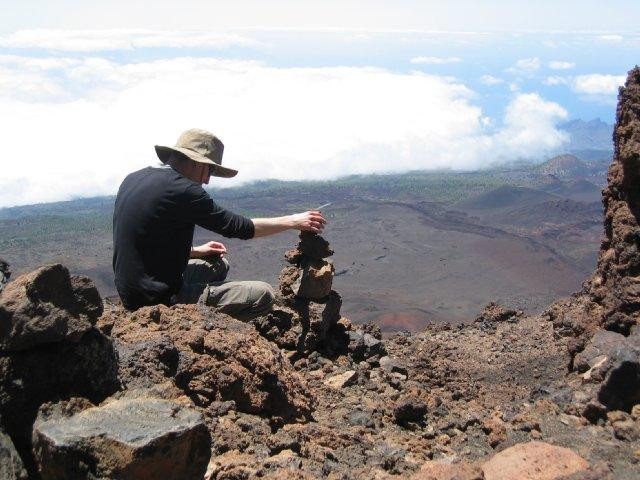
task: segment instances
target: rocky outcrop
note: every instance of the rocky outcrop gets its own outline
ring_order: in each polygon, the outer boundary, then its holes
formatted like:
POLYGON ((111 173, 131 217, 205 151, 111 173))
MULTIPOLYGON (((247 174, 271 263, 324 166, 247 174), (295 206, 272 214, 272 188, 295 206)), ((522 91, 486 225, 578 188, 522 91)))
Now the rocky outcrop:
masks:
POLYGON ((603 191, 603 200, 605 211, 604 225, 605 237, 602 243, 596 270, 588 286, 588 291, 593 301, 602 307, 602 311, 597 323, 607 329, 627 334, 631 326, 637 324, 640 311, 640 193, 638 186, 640 179, 640 68, 637 67, 629 72, 625 86, 620 88, 614 133, 614 158, 608 173, 607 185, 603 191))
POLYGON ((551 307, 548 313, 560 334, 578 338, 570 346, 572 355, 580 350, 588 339, 599 327, 627 335, 633 325, 637 324, 640 310, 640 191, 637 186, 640 179, 640 68, 636 67, 629 72, 625 85, 620 88, 614 133, 614 157, 608 172, 607 185, 603 191, 604 217, 604 237, 602 241, 596 269, 593 275, 584 285, 583 290, 572 297, 561 301, 551 307))
POLYGON ((68 402, 43 408, 33 427, 33 450, 42 480, 54 480, 111 479, 115 478, 134 479, 199 480, 203 478, 211 453, 211 440, 201 414, 178 403, 156 398, 139 395, 133 398, 123 398, 107 401, 102 406, 77 409, 69 409, 68 402))
POLYGON ((584 283, 582 291, 553 304, 546 313, 558 335, 565 338, 569 356, 569 369, 581 372, 583 384, 574 395, 574 400, 581 413, 593 421, 604 416, 607 410, 630 410, 640 399, 637 392, 640 387, 640 352, 634 335, 630 335, 637 325, 640 317, 640 191, 637 184, 640 179, 640 68, 636 67, 629 72, 625 85, 620 88, 614 133, 614 157, 608 173, 608 183, 603 191, 604 217, 604 237, 602 241, 596 270, 591 278, 584 283))
POLYGON ((192 305, 178 305, 173 307, 146 307, 131 313, 118 306, 110 306, 98 323, 99 327, 113 339, 120 356, 119 377, 126 389, 142 384, 150 385, 171 379, 197 406, 205 409, 218 402, 233 401, 239 411, 260 414, 285 421, 307 418, 313 409, 313 396, 306 386, 304 381, 294 370, 278 348, 258 334, 252 326, 220 313, 209 307, 192 305))

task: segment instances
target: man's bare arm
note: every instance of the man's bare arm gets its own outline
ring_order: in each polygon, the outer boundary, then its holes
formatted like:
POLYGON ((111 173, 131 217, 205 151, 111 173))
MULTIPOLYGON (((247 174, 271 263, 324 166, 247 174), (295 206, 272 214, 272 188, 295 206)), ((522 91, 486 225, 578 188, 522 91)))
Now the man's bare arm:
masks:
POLYGON ((321 212, 317 211, 309 211, 301 213, 281 217, 252 219, 255 229, 254 238, 267 236, 293 229, 304 231, 311 231, 317 233, 322 233, 326 222, 321 212))

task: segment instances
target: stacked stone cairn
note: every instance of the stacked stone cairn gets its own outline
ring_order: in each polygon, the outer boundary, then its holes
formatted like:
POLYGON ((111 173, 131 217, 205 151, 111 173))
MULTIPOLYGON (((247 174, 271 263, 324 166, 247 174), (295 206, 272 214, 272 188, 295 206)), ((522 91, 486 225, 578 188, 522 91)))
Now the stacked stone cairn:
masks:
POLYGON ((293 361, 302 356, 307 356, 313 352, 319 352, 330 357, 347 354, 357 361, 368 359, 375 361, 386 354, 380 333, 372 334, 356 328, 340 312, 342 301, 341 297, 333 288, 334 266, 332 261, 328 259, 333 253, 328 241, 321 236, 310 232, 301 232, 297 246, 285 253, 285 258, 290 265, 285 267, 280 274, 279 289, 281 297, 272 311, 268 316, 258 318, 253 322, 260 333, 283 349, 290 352, 290 356, 293 361))

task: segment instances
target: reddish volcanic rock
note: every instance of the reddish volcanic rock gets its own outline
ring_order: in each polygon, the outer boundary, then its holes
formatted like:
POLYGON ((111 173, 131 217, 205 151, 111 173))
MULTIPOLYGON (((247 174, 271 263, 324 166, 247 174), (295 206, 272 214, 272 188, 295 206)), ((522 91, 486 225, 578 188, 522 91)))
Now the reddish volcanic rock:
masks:
POLYGON ((454 464, 446 463, 439 461, 431 461, 426 463, 421 467, 420 471, 411 477, 412 480, 484 480, 485 478, 482 470, 479 466, 470 464, 463 462, 454 464))
POLYGON ((485 480, 560 480, 571 475, 584 471, 589 468, 589 463, 570 449, 551 445, 543 442, 529 442, 511 447, 497 454, 482 465, 485 480))
POLYGON ((163 378, 171 378, 198 406, 205 407, 216 401, 234 401, 238 410, 286 419, 303 419, 309 415, 313 407, 313 395, 308 390, 303 379, 296 373, 277 347, 260 336, 252 326, 217 312, 213 308, 191 305, 178 305, 171 307, 146 307, 130 313, 119 307, 110 307, 97 324, 113 338, 119 351, 139 352, 134 361, 120 364, 120 377, 125 385, 133 385, 145 379, 157 382, 163 378))

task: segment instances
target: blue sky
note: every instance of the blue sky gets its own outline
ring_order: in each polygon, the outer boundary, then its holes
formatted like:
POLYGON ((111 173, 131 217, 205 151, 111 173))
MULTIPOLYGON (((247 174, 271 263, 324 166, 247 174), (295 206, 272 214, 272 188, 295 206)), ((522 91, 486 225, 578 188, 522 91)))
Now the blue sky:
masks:
POLYGON ((456 1, 449 2, 371 1, 272 1, 94 2, 66 1, 2 2, 3 21, 0 27, 0 128, 4 133, 3 176, 0 180, 0 207, 83 196, 114 193, 125 173, 154 162, 153 144, 172 144, 183 129, 197 127, 214 131, 226 144, 224 161, 242 172, 230 185, 265 178, 333 178, 344 174, 399 171, 426 168, 480 168, 502 161, 522 159, 538 161, 563 148, 568 139, 558 127, 565 120, 598 118, 613 123, 617 88, 638 58, 640 2, 582 2, 456 1))

